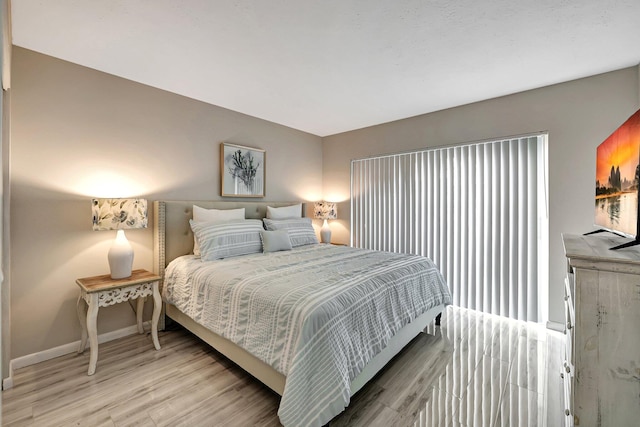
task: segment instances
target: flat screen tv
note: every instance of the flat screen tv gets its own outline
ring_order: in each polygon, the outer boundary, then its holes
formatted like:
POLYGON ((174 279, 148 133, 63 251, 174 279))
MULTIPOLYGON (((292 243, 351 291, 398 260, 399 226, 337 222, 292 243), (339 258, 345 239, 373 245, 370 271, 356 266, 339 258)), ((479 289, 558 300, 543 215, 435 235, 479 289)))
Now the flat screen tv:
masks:
POLYGON ((602 229, 632 238, 631 242, 611 249, 631 246, 640 243, 638 236, 640 218, 638 214, 639 209, 638 190, 640 179, 640 110, 639 110, 597 147, 595 207, 595 224, 602 229))

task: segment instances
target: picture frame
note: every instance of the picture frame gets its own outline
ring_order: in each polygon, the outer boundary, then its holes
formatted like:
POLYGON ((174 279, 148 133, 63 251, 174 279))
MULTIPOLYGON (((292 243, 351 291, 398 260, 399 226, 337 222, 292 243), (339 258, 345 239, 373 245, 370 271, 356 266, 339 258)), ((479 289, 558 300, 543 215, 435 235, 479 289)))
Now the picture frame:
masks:
POLYGON ((265 187, 266 154, 265 150, 222 142, 220 148, 221 197, 251 197, 256 198, 265 197, 265 187))

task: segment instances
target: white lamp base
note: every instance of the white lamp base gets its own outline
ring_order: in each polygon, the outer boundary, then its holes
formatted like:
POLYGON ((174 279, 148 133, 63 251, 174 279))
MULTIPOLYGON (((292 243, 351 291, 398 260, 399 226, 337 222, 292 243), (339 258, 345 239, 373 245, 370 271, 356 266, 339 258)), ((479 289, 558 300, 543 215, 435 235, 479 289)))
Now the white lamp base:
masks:
POLYGON ((132 273, 132 267, 134 255, 133 250, 124 233, 124 230, 117 230, 117 235, 108 253, 108 259, 112 279, 118 279, 130 277, 132 273))
POLYGON ((321 240, 322 243, 331 243, 331 230, 326 219, 325 219, 322 227, 320 232, 321 240))

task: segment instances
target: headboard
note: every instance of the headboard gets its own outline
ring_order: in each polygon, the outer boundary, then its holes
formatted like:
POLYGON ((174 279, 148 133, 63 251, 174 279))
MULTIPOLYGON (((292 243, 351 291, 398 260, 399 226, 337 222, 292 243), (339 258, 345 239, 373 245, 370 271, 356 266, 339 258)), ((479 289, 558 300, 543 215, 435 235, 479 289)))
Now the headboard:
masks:
MULTIPOLYGON (((205 209, 230 209, 245 208, 245 219, 261 219, 266 217, 266 206, 279 207, 288 206, 302 202, 239 202, 217 201, 153 201, 153 207, 154 265, 154 272, 164 278, 164 271, 167 264, 174 259, 193 252, 193 234, 189 224, 194 204, 205 209)), ((302 203, 302 216, 305 216, 305 203, 302 203)))

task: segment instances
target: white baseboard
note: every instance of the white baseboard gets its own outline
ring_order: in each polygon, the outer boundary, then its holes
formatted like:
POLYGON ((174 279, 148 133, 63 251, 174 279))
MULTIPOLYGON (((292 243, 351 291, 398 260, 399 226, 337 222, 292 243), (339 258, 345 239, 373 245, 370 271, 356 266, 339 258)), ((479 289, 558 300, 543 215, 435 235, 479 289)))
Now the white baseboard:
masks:
POLYGON ((565 327, 564 323, 552 321, 547 321, 546 327, 549 329, 562 333, 566 332, 565 331, 565 327))
MULTIPOLYGON (((29 366, 38 363, 68 354, 76 352, 80 344, 80 340, 39 352, 19 357, 10 361, 9 368, 9 377, 2 380, 2 386, 3 390, 13 387, 13 374, 14 370, 29 366)), ((137 325, 133 325, 128 327, 98 335, 98 343, 100 344, 138 333, 137 325)), ((150 322, 148 321, 142 323, 146 329, 150 328, 150 322)))
POLYGON ((9 377, 2 380, 2 390, 4 390, 9 389, 13 387, 13 370, 12 365, 10 360, 9 367, 9 377))

